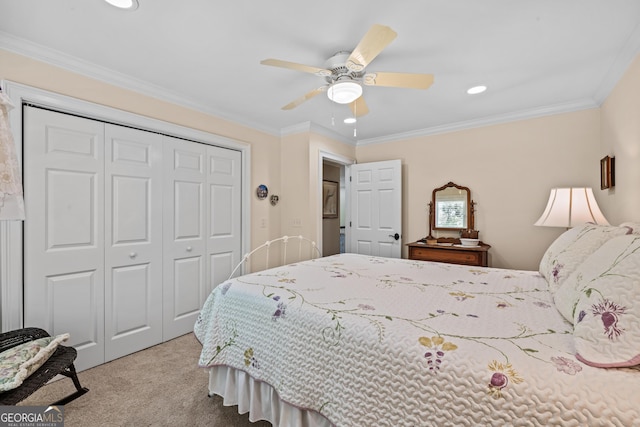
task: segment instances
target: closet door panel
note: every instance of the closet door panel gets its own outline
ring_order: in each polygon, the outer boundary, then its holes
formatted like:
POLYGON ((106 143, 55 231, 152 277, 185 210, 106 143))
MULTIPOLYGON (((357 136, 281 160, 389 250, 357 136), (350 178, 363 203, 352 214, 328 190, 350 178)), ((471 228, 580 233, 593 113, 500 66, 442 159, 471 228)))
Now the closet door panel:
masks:
POLYGON ((46 220, 46 246, 49 251, 83 247, 95 247, 96 232, 92 212, 95 208, 96 194, 96 177, 94 173, 64 170, 50 170, 46 170, 45 184, 47 193, 50 197, 46 198, 45 203, 47 215, 46 220))
POLYGON ((106 339, 105 360, 111 360, 162 342, 162 137, 154 133, 113 125, 105 125, 105 191, 108 206, 105 219, 105 335, 106 339))
POLYGON ((149 210, 152 197, 151 193, 153 184, 150 178, 146 177, 118 176, 112 176, 112 226, 112 245, 121 247, 133 244, 149 244, 152 221, 149 210), (140 215, 131 215, 132 211, 140 215))
MULTIPOLYGON (((194 314, 198 312, 200 307, 198 298, 202 281, 202 274, 204 270, 201 256, 177 259, 174 261, 174 276, 176 287, 174 293, 173 310, 172 317, 175 319, 180 319, 190 314, 194 314)), ((190 321, 186 323, 190 324, 189 332, 193 326, 190 321)))
POLYGON ((164 262, 163 339, 167 340, 191 332, 202 304, 200 296, 204 291, 206 255, 205 220, 206 195, 205 190, 206 176, 205 172, 206 146, 201 144, 169 137, 164 138, 165 177, 164 262))
POLYGON ((204 301, 213 288, 227 279, 233 269, 240 259, 241 245, 241 155, 239 151, 210 146, 207 150, 207 181, 209 198, 207 211, 208 215, 207 233, 208 271, 207 287, 201 295, 201 305, 204 301))
POLYGON ((117 268, 113 268, 112 287, 112 293, 113 307, 118 308, 111 313, 114 336, 119 337, 133 332, 142 331, 152 326, 153 322, 152 311, 148 306, 149 295, 152 291, 151 287, 150 272, 151 267, 150 264, 137 264, 117 268))
POLYGON ((77 369, 84 369, 103 362, 104 354, 100 353, 91 364, 87 354, 94 353, 97 348, 102 348, 103 336, 103 322, 94 315, 96 310, 94 302, 97 294, 102 294, 103 278, 97 276, 96 271, 86 271, 46 277, 51 292, 50 311, 52 318, 52 322, 59 331, 68 331, 71 335, 70 341, 78 352, 78 358, 75 364, 77 369))
POLYGON ((23 160, 25 205, 27 216, 24 227, 24 325, 40 327, 52 334, 70 333, 69 343, 78 349, 76 367, 81 370, 104 362, 104 140, 104 125, 100 122, 32 107, 24 107, 24 131, 23 160))

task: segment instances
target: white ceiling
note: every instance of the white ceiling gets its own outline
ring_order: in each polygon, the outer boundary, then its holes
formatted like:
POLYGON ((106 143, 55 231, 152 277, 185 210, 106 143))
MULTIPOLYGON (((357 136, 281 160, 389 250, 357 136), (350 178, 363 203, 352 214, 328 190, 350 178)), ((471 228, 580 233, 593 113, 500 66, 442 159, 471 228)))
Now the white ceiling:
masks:
POLYGON ((121 11, 99 0, 0 0, 0 48, 14 51, 147 94, 202 110, 279 136, 309 125, 346 141, 365 143, 440 132, 599 106, 640 50, 640 0, 427 0, 406 1, 372 0, 277 1, 141 0, 136 12, 121 11), (367 67, 367 71, 433 73, 436 82, 427 90, 364 86, 364 96, 371 112, 357 122, 357 138, 353 138, 353 125, 344 125, 341 120, 350 114, 349 106, 334 104, 322 94, 287 112, 280 107, 325 83, 321 76, 261 65, 261 59, 274 58, 320 67, 336 51, 353 49, 369 28, 375 23, 390 26, 399 36, 367 67), (488 85, 488 92, 470 97, 465 89, 480 83, 488 85))

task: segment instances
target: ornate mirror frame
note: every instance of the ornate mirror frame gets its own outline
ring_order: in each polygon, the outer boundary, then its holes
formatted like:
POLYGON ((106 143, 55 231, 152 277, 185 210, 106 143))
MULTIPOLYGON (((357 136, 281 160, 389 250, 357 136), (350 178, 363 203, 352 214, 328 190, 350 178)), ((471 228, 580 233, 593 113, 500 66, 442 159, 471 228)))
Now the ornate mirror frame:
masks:
POLYGON ((453 231, 474 230, 474 203, 471 198, 471 192, 469 188, 450 182, 433 190, 432 195, 432 199, 429 205, 429 237, 431 234, 431 230, 446 230, 453 231), (461 214, 462 218, 453 218, 457 221, 462 221, 460 226, 447 226, 438 222, 437 213, 439 208, 443 205, 444 201, 440 200, 438 196, 446 195, 447 192, 454 196, 456 192, 460 194, 460 197, 456 197, 451 200, 451 209, 455 210, 460 208, 456 208, 462 200, 464 204, 462 207, 463 212, 461 214))

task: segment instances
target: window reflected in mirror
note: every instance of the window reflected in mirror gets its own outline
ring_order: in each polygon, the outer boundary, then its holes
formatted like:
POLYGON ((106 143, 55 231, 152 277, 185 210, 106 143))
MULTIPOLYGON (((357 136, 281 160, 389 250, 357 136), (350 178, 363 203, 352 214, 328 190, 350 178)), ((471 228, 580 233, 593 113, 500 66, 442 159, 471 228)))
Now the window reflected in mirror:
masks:
POLYGON ((432 230, 466 230, 474 228, 473 211, 469 188, 457 185, 451 181, 444 186, 434 189, 432 195, 432 201, 430 204, 430 234, 432 230))
POLYGON ((435 203, 436 220, 435 228, 442 228, 467 229, 467 194, 462 190, 452 187, 438 192, 435 203))

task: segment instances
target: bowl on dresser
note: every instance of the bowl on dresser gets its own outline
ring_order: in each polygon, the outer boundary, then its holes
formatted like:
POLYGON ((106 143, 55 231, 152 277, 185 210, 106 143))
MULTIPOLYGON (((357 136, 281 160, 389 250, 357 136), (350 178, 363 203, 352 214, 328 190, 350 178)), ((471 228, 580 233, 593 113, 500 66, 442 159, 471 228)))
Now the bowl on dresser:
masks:
POLYGON ((464 238, 460 238, 460 241, 462 246, 471 247, 478 246, 479 242, 479 239, 464 238))

